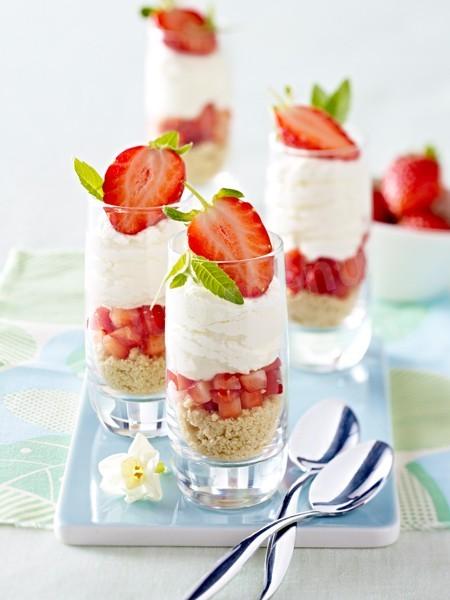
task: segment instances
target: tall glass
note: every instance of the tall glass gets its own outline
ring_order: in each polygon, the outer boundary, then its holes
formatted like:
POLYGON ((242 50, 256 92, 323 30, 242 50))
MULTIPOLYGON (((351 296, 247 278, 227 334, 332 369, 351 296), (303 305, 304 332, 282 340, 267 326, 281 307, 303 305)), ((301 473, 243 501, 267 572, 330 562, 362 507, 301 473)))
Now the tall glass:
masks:
POLYGON ((310 151, 289 147, 272 137, 271 142, 271 153, 266 185, 266 214, 269 227, 281 235, 285 246, 287 297, 290 323, 291 357, 293 365, 319 371, 328 371, 351 367, 361 360, 370 344, 371 330, 368 307, 366 246, 371 218, 371 187, 369 174, 361 148, 357 151, 310 151))
POLYGON ((86 273, 85 278, 87 327, 86 336, 87 378, 90 400, 102 424, 109 430, 120 435, 133 436, 139 432, 151 436, 165 433, 165 305, 164 292, 159 289, 167 268, 167 242, 182 226, 166 218, 159 207, 144 209, 109 206, 92 198, 90 202, 86 247, 86 273), (133 235, 122 232, 137 229, 141 230, 133 235))
MULTIPOLYGON (((255 298, 244 298, 244 305, 236 305, 220 298, 190 279, 183 287, 167 290, 166 348, 167 354, 167 419, 169 436, 173 452, 174 468, 181 491, 193 501, 212 508, 237 508, 254 505, 267 499, 276 491, 284 474, 286 462, 287 390, 287 320, 282 242, 276 235, 271 235, 274 252, 263 257, 242 261, 217 263, 224 268, 234 267, 250 272, 257 261, 265 261, 273 271, 272 282, 264 294, 255 298)), ((186 249, 186 236, 183 231, 170 241, 169 262, 173 264, 186 249)))
POLYGON ((177 51, 165 44, 163 32, 149 18, 146 66, 146 110, 147 132, 152 139, 166 130, 177 130, 180 134, 180 144, 194 142, 194 147, 185 157, 188 180, 192 183, 203 183, 219 172, 225 161, 228 147, 231 115, 231 81, 230 68, 223 51, 222 33, 217 33, 217 47, 211 54, 197 55, 177 51))

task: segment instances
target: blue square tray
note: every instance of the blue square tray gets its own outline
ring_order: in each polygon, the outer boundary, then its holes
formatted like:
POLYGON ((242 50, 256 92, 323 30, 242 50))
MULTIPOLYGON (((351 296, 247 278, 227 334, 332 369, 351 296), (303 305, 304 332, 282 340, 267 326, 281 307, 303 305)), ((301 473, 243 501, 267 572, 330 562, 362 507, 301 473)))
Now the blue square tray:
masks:
MULTIPOLYGON (((214 511, 197 507, 185 499, 178 490, 174 476, 169 474, 162 478, 164 497, 160 503, 139 502, 129 505, 122 500, 105 495, 99 488, 100 479, 97 467, 99 461, 108 455, 127 450, 131 440, 115 436, 101 428, 84 391, 79 416, 73 437, 55 520, 56 535, 63 543, 81 545, 218 546, 234 545, 248 534, 275 517, 281 498, 281 491, 264 504, 238 511, 214 511)), ((353 407, 360 421, 363 441, 375 438, 392 443, 390 403, 386 377, 386 365, 380 344, 375 340, 361 364, 345 372, 320 375, 291 370, 289 385, 289 410, 291 427, 302 413, 316 401, 328 397, 340 397, 353 407)), ((296 545, 300 547, 373 547, 392 544, 399 535, 399 512, 394 480, 392 475, 382 492, 368 505, 348 515, 307 522, 298 527, 296 545)), ((167 438, 159 438, 152 441, 166 463, 170 463, 170 448, 167 438)), ((300 509, 308 507, 304 491, 298 505, 300 509)))

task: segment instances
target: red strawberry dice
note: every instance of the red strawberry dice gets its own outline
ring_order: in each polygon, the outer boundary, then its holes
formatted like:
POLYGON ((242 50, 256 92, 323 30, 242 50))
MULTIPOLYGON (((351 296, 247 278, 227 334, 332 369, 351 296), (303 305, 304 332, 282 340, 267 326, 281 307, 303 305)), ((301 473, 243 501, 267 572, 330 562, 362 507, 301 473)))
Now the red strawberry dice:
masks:
POLYGON ((117 359, 126 359, 129 354, 129 346, 124 343, 120 340, 116 338, 111 334, 104 336, 102 341, 104 350, 107 356, 110 356, 117 359))
POLYGON ((267 395, 280 394, 283 392, 282 374, 280 369, 273 369, 267 372, 267 386, 266 393, 267 395))
POLYGON ((209 412, 213 412, 218 410, 218 406, 215 402, 211 401, 204 404, 202 404, 202 409, 206 410, 209 412))
POLYGON ((287 252, 285 256, 286 285, 292 293, 296 294, 305 287, 305 262, 297 247, 287 252))
POLYGON ((212 388, 215 390, 237 390, 241 389, 241 384, 238 376, 231 374, 224 373, 222 374, 218 374, 214 376, 212 384, 212 388))
POLYGON ((410 213, 420 209, 427 209, 439 195, 441 190, 439 165, 436 159, 428 156, 411 154, 397 158, 389 167, 382 181, 382 191, 391 212, 399 218, 410 213))
POLYGON ((167 369, 166 372, 166 377, 167 383, 172 382, 173 382, 176 387, 177 387, 177 375, 173 372, 171 370, 167 369))
POLYGON ((450 231, 450 224, 440 216, 436 215, 430 211, 424 210, 417 210, 401 218, 399 222, 399 226, 417 229, 426 229, 446 231, 450 231))
POLYGON ((240 376, 240 380, 243 387, 246 391, 251 392, 265 390, 267 386, 267 373, 262 369, 260 370, 254 371, 248 374, 244 374, 240 376))
POLYGON ((91 329, 103 331, 105 333, 110 333, 114 330, 114 326, 111 320, 110 316, 110 312, 108 308, 102 306, 97 308, 94 313, 90 322, 91 329))
POLYGON ((243 409, 251 409, 262 405, 263 401, 263 394, 259 391, 243 391, 241 394, 241 404, 243 409))
POLYGON ((325 152, 324 158, 332 157, 349 160, 357 158, 359 154, 359 149, 338 123, 327 113, 320 109, 307 106, 299 106, 284 105, 275 107, 274 111, 280 137, 285 144, 292 147, 310 150, 330 151, 329 155, 325 152))
POLYGON ((165 338, 163 333, 159 335, 149 335, 143 345, 144 349, 144 353, 153 358, 164 355, 165 349, 165 338))
POLYGON ((195 381, 186 377, 185 377, 179 373, 177 375, 177 389, 180 390, 187 390, 191 388, 195 383, 195 381))
POLYGON ((164 43, 169 47, 177 52, 201 55, 206 55, 215 51, 217 46, 216 34, 206 19, 199 12, 189 9, 173 8, 175 9, 164 11, 158 11, 155 15, 156 25, 164 31, 164 43))
POLYGON ((210 382, 205 381, 197 381, 195 385, 189 389, 188 393, 191 398, 195 404, 200 405, 206 404, 211 401, 211 386, 210 382))
POLYGON ((234 197, 222 197, 215 200, 213 205, 197 215, 188 225, 188 241, 190 249, 195 253, 209 260, 217 262, 224 261, 238 261, 219 265, 237 285, 244 297, 257 297, 265 293, 272 280, 274 272, 273 257, 255 261, 248 261, 244 260, 264 256, 272 251, 272 247, 268 233, 260 217, 249 203, 234 197))
POLYGON ((126 326, 118 329, 111 333, 111 336, 119 341, 130 349, 134 347, 139 347, 142 343, 142 339, 140 334, 134 327, 130 326, 126 326))
POLYGON ((238 391, 232 391, 230 390, 226 392, 216 392, 217 396, 218 394, 217 399, 219 416, 224 419, 227 418, 236 418, 241 415, 242 409, 240 395, 238 391))
POLYGON ((281 366, 281 361, 279 357, 277 357, 272 363, 265 367, 265 371, 270 371, 275 369, 279 369, 281 366))
POLYGON ((196 145, 208 141, 220 144, 224 144, 227 140, 228 134, 230 115, 229 110, 220 110, 212 103, 207 103, 197 117, 189 119, 171 117, 160 122, 158 127, 161 132, 172 130, 177 131, 180 135, 180 144, 184 144, 192 142, 196 145))
POLYGON ((110 312, 110 318, 115 328, 119 328, 124 327, 129 325, 132 326, 138 324, 140 320, 140 314, 139 309, 112 308, 110 312))
POLYGON ((165 308, 160 305, 155 305, 151 310, 149 306, 141 306, 140 312, 141 318, 145 331, 149 334, 154 336, 159 334, 164 333, 165 327, 165 308))

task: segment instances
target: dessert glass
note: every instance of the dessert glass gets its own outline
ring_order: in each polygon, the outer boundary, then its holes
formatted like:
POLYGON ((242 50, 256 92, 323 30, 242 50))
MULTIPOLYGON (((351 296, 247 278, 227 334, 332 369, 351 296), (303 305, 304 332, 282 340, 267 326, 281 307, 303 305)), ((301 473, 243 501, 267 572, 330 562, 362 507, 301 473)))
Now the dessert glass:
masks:
MULTIPOLYGON (((181 288, 167 289, 166 341, 167 363, 167 418, 168 432, 173 452, 173 465, 180 489, 189 499, 211 508, 237 508, 254 505, 267 499, 276 491, 285 471, 287 456, 286 447, 287 427, 287 320, 282 240, 271 233, 273 251, 269 255, 248 260, 223 263, 251 268, 254 261, 272 261, 275 274, 267 291, 258 298, 245 298, 242 305, 233 304, 216 296, 191 279, 181 288)), ((172 239, 169 245, 169 263, 173 264, 186 250, 186 235, 183 231, 172 239)))
POLYGON ((159 289, 167 268, 167 240, 181 229, 181 225, 164 217, 160 207, 146 209, 111 206, 97 200, 90 199, 86 247, 86 273, 85 277, 87 330, 86 335, 87 385, 91 402, 101 422, 109 431, 126 436, 134 436, 138 431, 147 436, 165 435, 165 346, 164 341, 165 319, 164 294, 159 289), (138 217, 146 227, 134 236, 116 230, 113 225, 138 217))
POLYGON ((266 201, 267 224, 283 238, 286 256, 287 299, 290 324, 290 342, 292 365, 322 372, 348 368, 358 363, 367 351, 371 338, 371 325, 368 313, 368 294, 366 249, 371 219, 371 187, 369 174, 361 150, 356 158, 343 151, 317 151, 292 148, 272 138, 270 162, 267 170, 266 201))
POLYGON ((192 183, 202 183, 210 179, 221 170, 226 158, 228 147, 231 116, 231 85, 230 68, 222 49, 222 34, 217 33, 217 49, 208 55, 197 55, 175 51, 164 43, 163 33, 149 18, 146 66, 146 113, 147 131, 151 137, 155 137, 168 130, 175 130, 180 132, 180 145, 193 142, 194 146, 185 157, 188 180, 192 183))

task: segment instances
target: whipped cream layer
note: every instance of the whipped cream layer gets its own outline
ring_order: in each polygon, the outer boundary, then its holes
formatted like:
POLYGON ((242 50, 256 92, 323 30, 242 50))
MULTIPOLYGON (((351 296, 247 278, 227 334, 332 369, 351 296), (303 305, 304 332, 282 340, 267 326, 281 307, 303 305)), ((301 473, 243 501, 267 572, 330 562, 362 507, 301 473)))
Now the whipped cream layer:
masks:
POLYGON ((150 22, 148 36, 146 66, 146 111, 149 124, 152 129, 151 133, 157 135, 157 124, 161 119, 172 117, 191 119, 197 117, 206 104, 211 102, 221 109, 228 109, 231 104, 231 84, 228 64, 220 47, 212 53, 207 55, 193 55, 174 51, 163 43, 162 32, 150 22))
POLYGON ((158 290, 167 270, 167 245, 170 238, 183 228, 182 224, 166 219, 134 235, 122 234, 113 228, 103 209, 96 209, 91 218, 91 226, 88 231, 86 243, 86 273, 85 277, 87 302, 90 310, 102 305, 107 307, 132 308, 144 305, 150 305, 156 297, 159 304, 164 304, 164 291, 160 292, 157 298, 158 290))
POLYGON ((182 288, 168 289, 166 295, 167 314, 166 327, 166 358, 169 369, 195 380, 208 380, 218 373, 247 373, 270 364, 279 356, 282 347, 286 314, 285 300, 279 280, 275 277, 265 294, 256 298, 244 298, 244 305, 233 304, 214 295, 206 289, 189 280, 182 288))
POLYGON ((324 256, 340 261, 355 255, 370 224, 371 216, 371 184, 368 170, 363 159, 345 160, 309 157, 288 149, 277 141, 267 173, 266 192, 265 198, 268 227, 283 237, 287 251, 295 245, 301 252, 310 262, 324 256))

